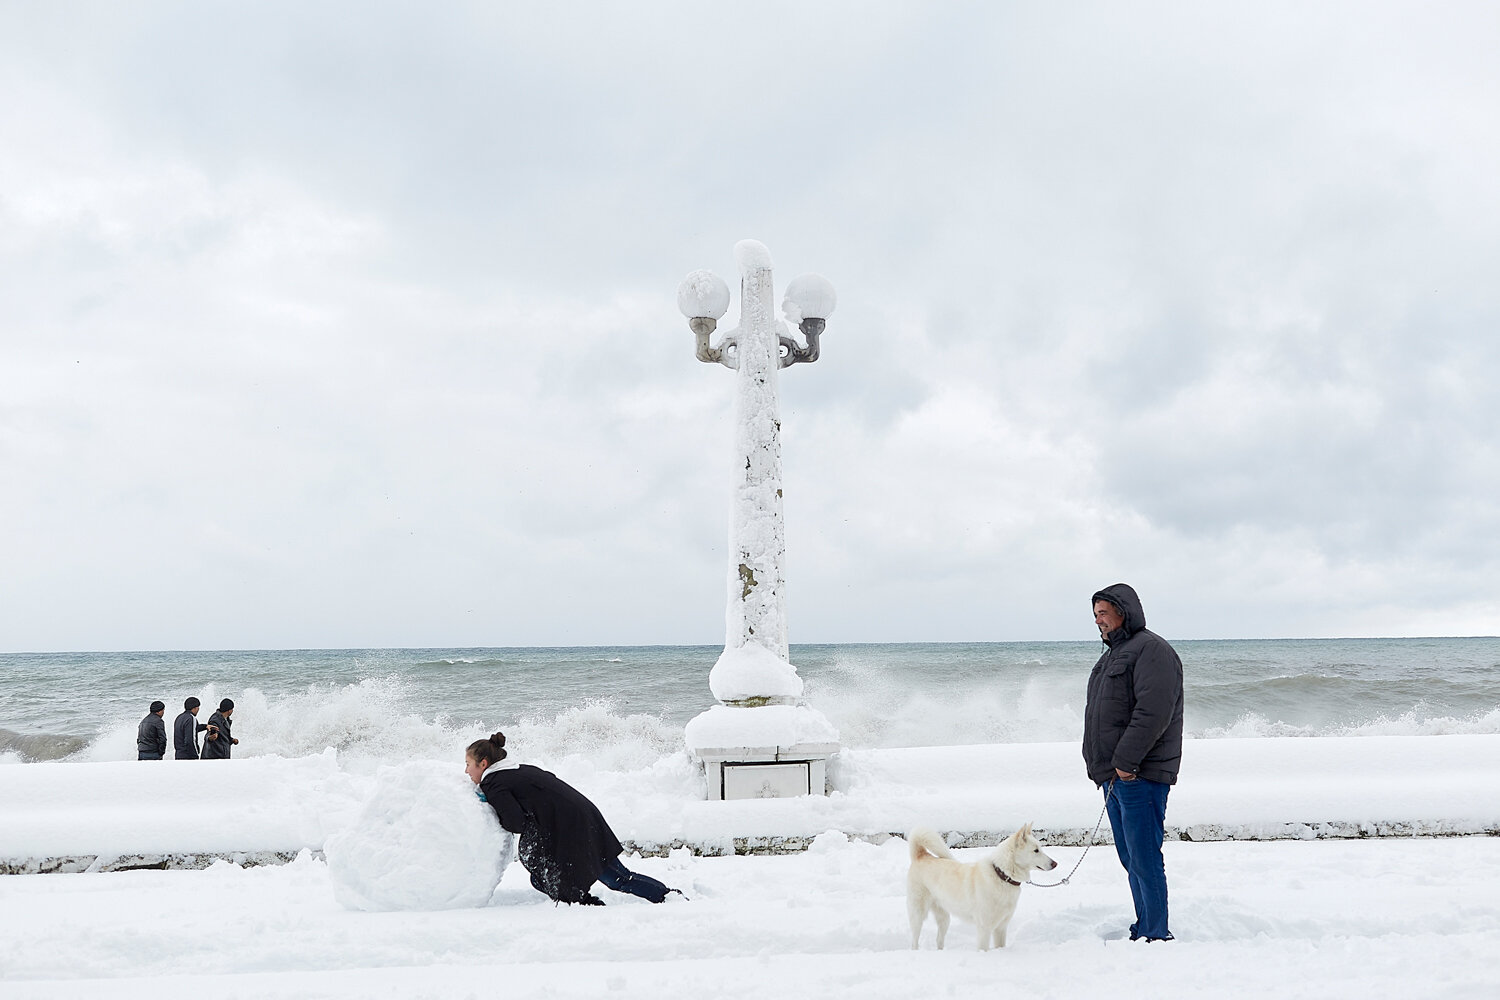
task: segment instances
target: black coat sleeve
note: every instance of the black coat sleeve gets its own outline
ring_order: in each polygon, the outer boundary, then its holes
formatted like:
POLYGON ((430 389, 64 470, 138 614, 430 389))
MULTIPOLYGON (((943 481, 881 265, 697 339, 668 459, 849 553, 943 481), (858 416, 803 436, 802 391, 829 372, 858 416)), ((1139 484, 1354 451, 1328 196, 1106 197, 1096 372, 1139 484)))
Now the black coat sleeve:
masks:
POLYGON ((510 781, 506 772, 488 775, 481 782, 480 789, 483 793, 487 802, 495 812, 502 828, 508 832, 519 834, 523 832, 526 824, 526 814, 515 795, 509 787, 510 781))
POLYGON ((516 835, 524 831, 525 815, 514 795, 507 790, 497 789, 494 795, 486 793, 489 803, 495 811, 503 829, 516 835))

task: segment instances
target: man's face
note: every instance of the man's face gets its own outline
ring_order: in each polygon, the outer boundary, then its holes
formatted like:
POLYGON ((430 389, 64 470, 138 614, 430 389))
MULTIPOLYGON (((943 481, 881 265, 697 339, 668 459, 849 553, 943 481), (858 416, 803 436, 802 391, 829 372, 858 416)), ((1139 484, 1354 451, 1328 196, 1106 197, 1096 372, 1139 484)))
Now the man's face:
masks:
POLYGON ((195 706, 189 710, 194 717, 199 713, 200 706, 195 706))
POLYGON ((1124 618, 1116 606, 1106 600, 1099 600, 1094 603, 1094 619, 1102 637, 1105 636, 1124 625, 1124 618))

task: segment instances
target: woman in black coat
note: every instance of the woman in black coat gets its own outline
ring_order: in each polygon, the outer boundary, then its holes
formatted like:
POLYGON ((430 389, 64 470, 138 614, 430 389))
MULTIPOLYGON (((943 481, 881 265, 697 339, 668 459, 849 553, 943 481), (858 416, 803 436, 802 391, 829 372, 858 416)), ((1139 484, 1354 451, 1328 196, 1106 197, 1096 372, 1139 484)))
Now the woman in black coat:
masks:
POLYGON ((530 874, 531 884, 556 902, 602 905, 602 901, 588 891, 594 882, 659 903, 675 890, 652 878, 631 872, 619 860, 622 846, 596 806, 581 793, 548 771, 508 760, 503 732, 470 744, 466 752, 466 772, 478 788, 478 795, 494 809, 503 829, 518 835, 518 857, 530 874))

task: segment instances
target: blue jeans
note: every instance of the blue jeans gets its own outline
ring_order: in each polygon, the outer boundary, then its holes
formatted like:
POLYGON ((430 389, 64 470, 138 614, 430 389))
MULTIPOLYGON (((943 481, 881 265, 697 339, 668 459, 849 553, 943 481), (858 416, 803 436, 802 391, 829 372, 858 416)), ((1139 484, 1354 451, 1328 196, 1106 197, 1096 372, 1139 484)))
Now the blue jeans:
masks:
POLYGON ((650 877, 629 871, 617 857, 607 864, 597 881, 613 890, 630 894, 646 899, 653 903, 662 903, 669 891, 666 885, 650 877))
POLYGON ((1171 939, 1168 927, 1168 896, 1162 851, 1165 811, 1170 785, 1139 778, 1130 781, 1115 780, 1105 787, 1106 807, 1119 859, 1127 872, 1137 920, 1130 928, 1131 938, 1171 939))

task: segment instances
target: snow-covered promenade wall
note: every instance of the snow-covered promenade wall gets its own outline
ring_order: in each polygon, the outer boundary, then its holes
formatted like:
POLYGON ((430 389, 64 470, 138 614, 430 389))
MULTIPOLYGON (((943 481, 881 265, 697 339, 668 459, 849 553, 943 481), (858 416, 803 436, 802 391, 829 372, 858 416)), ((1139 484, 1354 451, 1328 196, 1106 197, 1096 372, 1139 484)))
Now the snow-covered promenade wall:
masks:
MULTIPOLYGON (((709 855, 751 850, 796 850, 827 829, 875 841, 922 823, 947 832, 955 843, 985 844, 1029 821, 1053 844, 1085 843, 1099 817, 1101 796, 1083 776, 1077 746, 1072 742, 843 751, 831 770, 832 796, 777 800, 705 801, 685 755, 638 772, 603 772, 571 757, 554 768, 598 803, 623 841, 647 853, 678 845, 709 855)), ((0 872, 102 869, 148 865, 196 867, 220 856, 250 862, 286 860, 301 850, 320 851, 328 835, 351 824, 367 797, 380 794, 380 773, 371 767, 346 767, 332 751, 306 758, 253 757, 225 762, 134 762, 33 764, 0 766, 0 872)), ((1500 834, 1500 738, 1497 734, 1393 737, 1191 740, 1186 744, 1181 779, 1168 804, 1168 837, 1189 840, 1500 834)))

